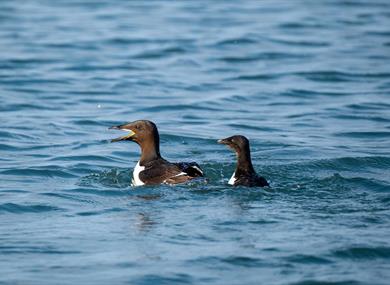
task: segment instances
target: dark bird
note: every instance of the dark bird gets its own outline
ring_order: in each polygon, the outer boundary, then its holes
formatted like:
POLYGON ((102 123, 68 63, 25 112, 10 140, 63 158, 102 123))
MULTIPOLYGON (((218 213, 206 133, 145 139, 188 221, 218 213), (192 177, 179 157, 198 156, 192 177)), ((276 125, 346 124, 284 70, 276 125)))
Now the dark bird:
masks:
POLYGON ((269 185, 265 178, 257 175, 254 169, 252 164, 249 144, 249 140, 245 136, 239 135, 235 135, 230 137, 223 139, 218 140, 218 143, 227 145, 228 146, 235 151, 237 158, 237 165, 235 171, 229 181, 228 184, 235 186, 244 186, 253 187, 258 186, 260 187, 269 186, 269 185))
POLYGON ((127 135, 111 140, 111 142, 124 141, 132 141, 137 143, 141 149, 141 156, 133 172, 132 183, 134 186, 164 184, 173 184, 182 183, 198 177, 202 177, 204 176, 203 172, 197 163, 193 162, 187 163, 186 162, 174 163, 169 162, 161 157, 159 145, 159 134, 156 126, 153 122, 146 120, 140 120, 129 123, 109 128, 112 129, 116 129, 130 132, 127 135))

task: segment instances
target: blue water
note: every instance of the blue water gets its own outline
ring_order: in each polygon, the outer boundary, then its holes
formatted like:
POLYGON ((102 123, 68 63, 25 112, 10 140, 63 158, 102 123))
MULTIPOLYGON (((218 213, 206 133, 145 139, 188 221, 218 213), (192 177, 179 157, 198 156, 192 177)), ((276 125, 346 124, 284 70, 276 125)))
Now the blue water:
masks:
POLYGON ((387 0, 353 1, 162 1, 44 0, 28 1, 0 0, 0 284, 317 284, 389 284, 390 268, 390 4, 387 0), (119 133, 107 130, 109 126, 138 119, 150 119, 158 125, 161 135, 161 149, 164 157, 173 161, 196 160, 207 173, 208 183, 196 182, 185 185, 132 188, 130 174, 139 157, 139 148, 133 143, 108 143, 119 133), (226 185, 234 169, 234 154, 215 140, 240 133, 250 138, 255 169, 270 181, 271 189, 233 189, 226 185))

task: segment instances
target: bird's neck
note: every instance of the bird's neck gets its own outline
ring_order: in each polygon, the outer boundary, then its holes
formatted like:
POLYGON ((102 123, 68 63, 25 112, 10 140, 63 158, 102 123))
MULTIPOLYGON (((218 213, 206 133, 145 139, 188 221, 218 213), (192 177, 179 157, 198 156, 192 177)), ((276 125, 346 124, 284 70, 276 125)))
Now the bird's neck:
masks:
POLYGON ((159 140, 153 139, 152 139, 140 145, 141 149, 141 153, 140 164, 142 166, 151 161, 161 158, 159 146, 159 140))
POLYGON ((255 173, 255 171, 252 164, 250 151, 248 146, 248 149, 241 150, 237 151, 236 156, 237 154, 237 161, 236 172, 235 170, 236 175, 243 174, 251 174, 255 173))

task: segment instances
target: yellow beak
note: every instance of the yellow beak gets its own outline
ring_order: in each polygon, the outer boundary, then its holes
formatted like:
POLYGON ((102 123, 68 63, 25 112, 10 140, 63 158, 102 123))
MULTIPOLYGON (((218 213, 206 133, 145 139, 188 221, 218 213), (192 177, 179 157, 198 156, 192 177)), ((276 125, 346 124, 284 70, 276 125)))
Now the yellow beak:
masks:
POLYGON ((135 135, 135 132, 131 131, 133 130, 127 129, 121 129, 116 127, 113 127, 109 129, 119 129, 125 131, 129 131, 129 133, 124 136, 116 138, 111 140, 111 142, 115 142, 129 139, 135 135))

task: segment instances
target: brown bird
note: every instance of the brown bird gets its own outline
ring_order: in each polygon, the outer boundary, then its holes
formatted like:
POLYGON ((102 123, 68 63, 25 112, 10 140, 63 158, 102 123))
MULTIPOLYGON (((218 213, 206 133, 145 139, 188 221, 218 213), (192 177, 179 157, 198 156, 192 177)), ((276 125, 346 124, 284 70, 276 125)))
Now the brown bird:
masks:
POLYGON ((235 186, 244 186, 253 187, 258 186, 260 187, 269 186, 269 185, 265 178, 257 175, 254 169, 252 164, 250 152, 249 141, 245 136, 239 135, 235 135, 230 137, 223 139, 218 140, 218 143, 227 145, 228 146, 235 151, 237 158, 237 165, 235 171, 229 181, 228 184, 235 186))
POLYGON ((127 135, 111 140, 111 142, 124 141, 132 141, 137 143, 141 149, 141 156, 133 172, 133 176, 132 183, 134 186, 163 184, 173 184, 182 183, 198 177, 202 177, 204 176, 203 172, 198 164, 194 162, 186 163, 187 162, 173 163, 169 162, 161 157, 159 145, 159 134, 156 126, 153 122, 146 120, 140 120, 121 125, 112 127, 109 129, 116 129, 130 132, 127 135))

